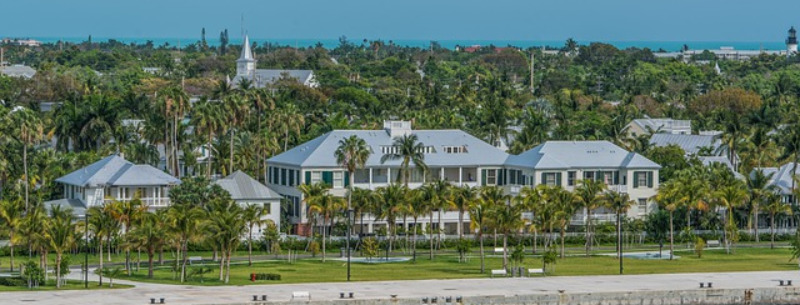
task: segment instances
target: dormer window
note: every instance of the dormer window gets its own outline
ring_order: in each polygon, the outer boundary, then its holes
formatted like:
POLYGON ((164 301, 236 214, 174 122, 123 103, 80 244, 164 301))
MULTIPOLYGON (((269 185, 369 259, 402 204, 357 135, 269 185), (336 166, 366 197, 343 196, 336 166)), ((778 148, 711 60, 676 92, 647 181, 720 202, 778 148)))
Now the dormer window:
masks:
MULTIPOLYGON (((381 153, 384 154, 398 154, 400 150, 401 149, 397 146, 389 145, 385 145, 381 146, 381 153)), ((424 146, 420 149, 423 154, 431 154, 436 153, 435 147, 431 146, 424 146)))
POLYGON ((466 146, 443 146, 443 149, 444 153, 451 154, 459 154, 468 153, 466 146))

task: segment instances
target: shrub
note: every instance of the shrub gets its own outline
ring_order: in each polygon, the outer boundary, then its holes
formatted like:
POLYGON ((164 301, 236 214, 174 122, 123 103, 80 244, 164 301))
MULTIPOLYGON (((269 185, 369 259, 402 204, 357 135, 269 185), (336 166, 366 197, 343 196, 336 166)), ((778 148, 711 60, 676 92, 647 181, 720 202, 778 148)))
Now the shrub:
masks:
POLYGON ((312 256, 313 257, 314 257, 321 252, 320 244, 316 241, 311 241, 309 244, 308 251, 311 252, 312 256))
POLYGON ((280 274, 266 273, 256 273, 255 276, 255 280, 260 280, 275 281, 279 281, 281 280, 281 276, 280 274))
POLYGON ((27 286, 27 282, 24 279, 20 278, 0 278, 0 286, 14 286, 23 287, 27 286))
POLYGON ((695 247, 694 251, 698 258, 702 258, 702 255, 706 245, 705 240, 702 240, 704 239, 700 237, 696 237, 695 242, 695 247))

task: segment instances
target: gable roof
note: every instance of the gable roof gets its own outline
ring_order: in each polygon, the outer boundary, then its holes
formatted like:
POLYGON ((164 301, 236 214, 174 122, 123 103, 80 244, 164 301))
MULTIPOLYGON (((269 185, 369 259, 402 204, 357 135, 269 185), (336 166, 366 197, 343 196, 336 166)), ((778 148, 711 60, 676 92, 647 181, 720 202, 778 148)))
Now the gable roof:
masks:
POLYGON ((774 185, 780 190, 782 194, 792 194, 792 181, 793 177, 800 173, 800 164, 794 174, 791 173, 795 163, 789 162, 777 168, 773 167, 758 168, 754 168, 753 171, 762 170, 767 175, 773 175, 770 181, 770 185, 774 185))
MULTIPOLYGON (((268 163, 304 167, 339 168, 334 155, 340 140, 355 135, 364 140, 370 148, 372 152, 366 163, 367 166, 378 167, 382 166, 395 167, 400 166, 401 160, 388 160, 382 163, 382 146, 392 146, 394 141, 386 130, 334 130, 293 148, 269 159, 268 163)), ((425 163, 431 167, 465 165, 480 166, 502 166, 509 155, 497 148, 461 130, 411 130, 410 133, 417 135, 419 142, 426 146, 432 146, 435 152, 425 154, 425 163), (444 146, 466 147, 466 153, 445 153, 444 146)))
POLYGON ((646 131, 647 127, 648 127, 654 131, 661 129, 664 131, 681 130, 691 130, 691 120, 677 120, 670 118, 644 118, 642 119, 636 119, 631 122, 631 124, 636 124, 646 131))
POLYGON ((690 135, 674 134, 656 133, 651 136, 650 140, 650 144, 660 147, 666 146, 674 144, 682 148, 687 155, 697 154, 702 147, 711 147, 715 150, 722 144, 717 135, 690 135))
POLYGON ((168 174, 149 165, 136 165, 117 155, 111 155, 100 160, 85 167, 72 172, 55 180, 60 183, 84 187, 107 186, 145 186, 168 185, 180 184, 180 180, 168 174))
POLYGON ((715 163, 721 164, 728 168, 734 175, 737 179, 744 179, 743 175, 734 170, 734 168, 732 164, 728 158, 723 156, 699 156, 698 158, 704 166, 709 166, 715 163))
POLYGON ((526 167, 537 169, 603 168, 636 168, 659 169, 661 166, 639 154, 628 151, 607 141, 548 141, 518 155, 512 155, 508 157, 507 165, 526 167))
POLYGON ((22 65, 13 65, 9 66, 0 66, 0 73, 12 77, 20 77, 30 79, 36 74, 36 70, 28 66, 22 65))
POLYGON ((237 171, 232 174, 222 179, 217 180, 215 183, 230 193, 232 200, 263 199, 279 200, 282 198, 278 193, 241 171, 237 171))
POLYGON ((231 83, 238 84, 242 78, 247 78, 253 81, 255 87, 262 87, 274 83, 279 80, 285 75, 289 78, 296 79, 299 83, 311 85, 314 73, 313 70, 291 70, 269 69, 256 69, 254 72, 252 77, 248 75, 236 75, 231 83))

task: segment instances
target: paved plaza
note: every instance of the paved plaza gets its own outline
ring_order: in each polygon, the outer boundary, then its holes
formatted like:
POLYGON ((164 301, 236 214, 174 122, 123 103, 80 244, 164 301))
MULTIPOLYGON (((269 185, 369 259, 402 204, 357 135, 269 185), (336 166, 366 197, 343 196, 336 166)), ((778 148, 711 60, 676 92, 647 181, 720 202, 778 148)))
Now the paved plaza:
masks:
MULTIPOLYGON (((330 300, 339 298, 339 292, 354 292, 357 299, 389 299, 394 293, 400 298, 419 298, 429 296, 485 296, 549 294, 564 290, 568 293, 589 292, 680 290, 697 289, 699 282, 713 282, 714 288, 733 289, 776 287, 779 280, 794 280, 795 285, 800 285, 799 271, 771 271, 764 272, 704 273, 608 276, 562 276, 554 277, 434 280, 299 284, 285 284, 211 287, 134 283, 136 287, 131 289, 84 291, 0 292, 0 304, 48 304, 77 305, 96 304, 121 305, 149 303, 149 297, 166 298, 167 304, 201 304, 246 303, 255 295, 267 294, 271 301, 288 301, 293 291, 308 291, 314 300, 330 300)), ((80 273, 76 270, 71 277, 77 278, 80 273)), ((132 284, 125 281, 118 282, 132 284)))

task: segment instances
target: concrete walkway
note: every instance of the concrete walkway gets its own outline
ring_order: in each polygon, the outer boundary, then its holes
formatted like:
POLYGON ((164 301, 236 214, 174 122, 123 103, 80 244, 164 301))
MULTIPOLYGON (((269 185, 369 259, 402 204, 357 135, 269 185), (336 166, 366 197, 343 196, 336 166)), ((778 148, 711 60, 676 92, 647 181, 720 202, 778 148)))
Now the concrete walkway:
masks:
MULTIPOLYGON (((137 283, 135 288, 118 290, 78 291, 0 292, 0 304, 56 304, 71 305, 104 304, 108 305, 147 304, 150 297, 165 297, 167 304, 201 304, 246 303, 255 295, 267 294, 270 301, 288 301, 293 291, 309 291, 313 300, 330 300, 339 298, 339 292, 354 292, 356 299, 389 299, 393 293, 400 298, 418 298, 432 296, 485 296, 547 294, 554 294, 561 290, 571 293, 634 291, 697 290, 699 282, 713 282, 714 288, 735 289, 774 287, 778 285, 777 280, 793 280, 795 285, 800 285, 800 273, 796 271, 771 271, 764 272, 706 273, 609 276, 569 276, 549 277, 440 280, 398 281, 311 284, 291 284, 209 287, 137 283)), ((79 278, 80 272, 76 269, 70 277, 79 278)))

